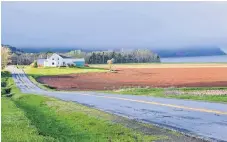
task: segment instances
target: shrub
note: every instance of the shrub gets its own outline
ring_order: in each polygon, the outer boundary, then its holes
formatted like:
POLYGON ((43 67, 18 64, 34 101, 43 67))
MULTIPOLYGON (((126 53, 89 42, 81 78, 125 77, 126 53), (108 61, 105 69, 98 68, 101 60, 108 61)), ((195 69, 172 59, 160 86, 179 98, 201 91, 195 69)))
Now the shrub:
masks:
POLYGON ((38 67, 37 61, 34 61, 33 67, 36 68, 38 67))
POLYGON ((11 92, 10 94, 6 94, 6 97, 12 97, 13 95, 11 92))
POLYGON ((2 71, 1 74, 2 79, 3 78, 7 78, 11 76, 10 72, 6 71, 2 71))
POLYGON ((6 95, 11 93, 11 88, 3 88, 2 86, 1 91, 1 95, 6 95))
POLYGON ((56 87, 49 86, 48 84, 44 84, 44 86, 50 89, 56 89, 56 87))
POLYGON ((5 82, 1 82, 1 87, 6 87, 7 83, 5 82))
POLYGON ((5 88, 1 88, 1 95, 5 95, 6 93, 5 88))
POLYGON ((6 94, 10 94, 11 92, 11 88, 5 88, 5 92, 6 94))
POLYGON ((70 67, 75 67, 75 64, 72 64, 68 63, 67 66, 70 67))

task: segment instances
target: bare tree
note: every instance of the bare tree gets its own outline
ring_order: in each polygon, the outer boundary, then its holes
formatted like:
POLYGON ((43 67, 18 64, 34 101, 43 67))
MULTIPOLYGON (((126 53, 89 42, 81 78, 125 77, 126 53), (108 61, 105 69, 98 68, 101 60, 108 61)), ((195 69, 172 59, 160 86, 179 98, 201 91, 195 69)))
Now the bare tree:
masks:
POLYGON ((11 61, 10 58, 10 54, 11 52, 9 48, 1 46, 1 67, 3 70, 10 61, 11 61))
POLYGON ((114 62, 114 58, 112 58, 112 59, 107 61, 107 63, 109 66, 109 70, 112 71, 112 65, 114 62))

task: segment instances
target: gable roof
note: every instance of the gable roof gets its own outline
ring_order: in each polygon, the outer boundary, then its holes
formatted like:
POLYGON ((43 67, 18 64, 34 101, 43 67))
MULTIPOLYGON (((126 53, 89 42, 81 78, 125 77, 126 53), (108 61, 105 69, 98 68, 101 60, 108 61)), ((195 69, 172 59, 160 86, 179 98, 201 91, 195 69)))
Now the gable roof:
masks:
POLYGON ((61 57, 64 58, 70 58, 72 57, 63 56, 65 55, 61 55, 57 54, 61 57))
MULTIPOLYGON (((56 55, 64 59, 78 59, 78 58, 69 57, 64 55, 60 55, 61 54, 53 53, 50 57, 47 58, 49 58, 52 57, 53 55, 56 55)), ((84 60, 84 58, 81 58, 81 61, 82 59, 84 60)), ((79 58, 80 59, 80 58, 79 58)))

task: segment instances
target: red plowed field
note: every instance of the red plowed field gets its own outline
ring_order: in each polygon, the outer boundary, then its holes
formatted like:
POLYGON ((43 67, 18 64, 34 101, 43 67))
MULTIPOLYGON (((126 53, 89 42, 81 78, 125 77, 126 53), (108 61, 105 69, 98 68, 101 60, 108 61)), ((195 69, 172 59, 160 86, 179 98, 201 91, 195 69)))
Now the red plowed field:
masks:
POLYGON ((124 87, 139 87, 137 86, 145 87, 149 86, 150 87, 227 87, 227 68, 214 68, 209 68, 132 68, 128 69, 124 68, 118 70, 117 73, 108 73, 110 72, 102 73, 96 73, 76 74, 66 75, 52 76, 41 77, 37 80, 42 83, 47 84, 60 90, 99 90, 118 89, 124 87))

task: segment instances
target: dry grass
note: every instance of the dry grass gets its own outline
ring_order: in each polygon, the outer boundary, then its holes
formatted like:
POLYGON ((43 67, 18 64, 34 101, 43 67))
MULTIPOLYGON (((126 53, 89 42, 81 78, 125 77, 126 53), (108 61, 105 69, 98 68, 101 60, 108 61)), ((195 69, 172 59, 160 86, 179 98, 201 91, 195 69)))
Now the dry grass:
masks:
MULTIPOLYGON (((195 68, 202 67, 200 68, 209 67, 227 67, 227 64, 225 63, 180 63, 182 64, 178 63, 170 63, 166 64, 160 63, 135 63, 133 64, 113 64, 113 69, 122 68, 195 68)), ((108 65, 106 64, 93 64, 88 66, 92 67, 107 68, 108 68, 108 65)))

